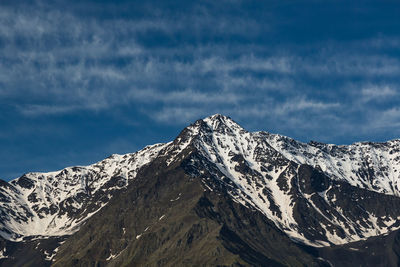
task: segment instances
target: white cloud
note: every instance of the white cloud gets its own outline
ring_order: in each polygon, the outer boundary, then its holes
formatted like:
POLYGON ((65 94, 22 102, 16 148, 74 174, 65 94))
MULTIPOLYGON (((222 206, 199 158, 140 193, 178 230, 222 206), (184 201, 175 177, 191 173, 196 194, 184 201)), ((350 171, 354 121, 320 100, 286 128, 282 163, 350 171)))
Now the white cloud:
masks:
POLYGON ((185 124, 187 123, 203 117, 207 114, 202 108, 182 107, 166 107, 161 110, 153 113, 151 115, 152 118, 160 122, 172 124, 185 124))
POLYGON ((388 85, 378 85, 372 84, 362 88, 361 92, 363 100, 363 101, 378 100, 386 99, 390 97, 392 97, 398 95, 398 93, 392 86, 388 85))
POLYGON ((166 104, 176 104, 180 105, 185 104, 210 104, 208 105, 217 104, 234 104, 238 102, 241 97, 239 93, 233 92, 204 92, 198 91, 188 88, 189 89, 179 90, 165 91, 150 89, 131 89, 127 96, 130 99, 143 102, 160 102, 166 104))
POLYGON ((393 108, 392 108, 380 111, 375 114, 370 119, 371 124, 369 128, 387 131, 389 128, 392 132, 395 128, 398 134, 400 131, 398 128, 400 127, 400 108, 396 107, 395 107, 393 108))
POLYGON ((165 17, 130 19, 95 20, 77 16, 68 11, 63 12, 44 8, 20 10, 5 8, 0 10, 0 33, 3 44, 0 54, 0 100, 16 107, 17 111, 26 116, 57 115, 80 111, 109 111, 119 107, 136 106, 144 113, 158 121, 180 124, 213 113, 220 112, 243 118, 253 117, 267 120, 276 116, 276 120, 285 121, 289 127, 322 126, 317 117, 325 118, 335 115, 344 131, 351 131, 345 126, 352 117, 360 117, 358 124, 367 123, 371 113, 382 114, 390 121, 390 112, 383 113, 382 107, 373 106, 372 100, 379 100, 381 104, 398 96, 397 89, 400 84, 396 79, 400 73, 400 61, 395 57, 379 52, 382 47, 394 47, 398 40, 390 38, 390 44, 386 44, 384 39, 360 40, 346 48, 347 43, 326 48, 321 44, 316 44, 315 53, 307 57, 296 54, 298 47, 289 49, 284 46, 278 48, 268 47, 258 44, 232 44, 228 42, 202 42, 195 38, 207 34, 203 29, 212 29, 212 34, 238 34, 242 37, 257 36, 261 29, 254 20, 219 18, 203 12, 185 16, 178 21, 165 17), (153 44, 148 46, 139 38, 151 30, 159 32, 172 40, 172 45, 153 44), (190 32, 195 42, 175 41, 175 34, 190 32), (374 54, 356 50, 362 42, 364 47, 375 47, 374 54), (326 83, 334 89, 322 88, 326 83), (345 102, 344 98, 350 98, 351 104, 345 102), (364 102, 370 102, 367 110, 364 102))
POLYGON ((380 55, 374 55, 358 54, 357 52, 353 53, 353 51, 340 51, 339 53, 327 54, 322 54, 317 57, 307 59, 299 58, 294 59, 293 64, 296 72, 303 72, 315 77, 328 76, 342 76, 346 77, 357 76, 361 76, 366 78, 384 76, 395 76, 400 74, 400 61, 396 58, 380 55))
POLYGON ((278 106, 275 110, 276 113, 281 114, 287 114, 293 112, 298 112, 306 110, 312 110, 316 112, 326 112, 326 110, 340 107, 340 103, 327 103, 320 101, 315 101, 303 98, 296 98, 288 100, 281 105, 278 106))

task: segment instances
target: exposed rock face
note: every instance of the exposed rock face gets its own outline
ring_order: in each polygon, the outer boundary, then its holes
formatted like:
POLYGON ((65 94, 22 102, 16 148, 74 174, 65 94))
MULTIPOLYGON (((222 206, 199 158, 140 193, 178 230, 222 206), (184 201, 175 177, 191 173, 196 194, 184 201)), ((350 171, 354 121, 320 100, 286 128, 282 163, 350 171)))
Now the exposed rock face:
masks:
MULTIPOLYGON (((262 132, 249 133, 229 118, 221 115, 214 115, 186 127, 173 142, 151 146, 133 154, 115 155, 88 167, 74 167, 51 173, 30 173, 8 183, 0 181, 0 234, 3 238, 0 263, 12 265, 17 255, 12 249, 19 246, 31 251, 32 262, 39 261, 58 266, 72 266, 171 265, 230 265, 234 266, 249 265, 293 265, 321 266, 329 264, 322 257, 334 264, 338 252, 353 255, 356 251, 347 247, 352 242, 364 243, 367 238, 377 238, 394 249, 399 245, 390 239, 400 227, 400 187, 400 142, 395 140, 384 143, 358 143, 348 146, 339 146, 312 142, 305 144, 283 136, 262 132), (47 251, 21 244, 24 239, 30 244, 47 240, 47 251)), ((389 266, 397 264, 396 254, 391 253, 389 266)))

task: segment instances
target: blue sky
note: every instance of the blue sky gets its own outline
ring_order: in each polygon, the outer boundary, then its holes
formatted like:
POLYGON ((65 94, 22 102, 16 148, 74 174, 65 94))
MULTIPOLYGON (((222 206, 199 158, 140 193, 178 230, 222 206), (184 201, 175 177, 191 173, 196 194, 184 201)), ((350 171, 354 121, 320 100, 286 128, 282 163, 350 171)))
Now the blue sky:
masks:
POLYGON ((248 130, 262 130, 287 135, 305 142, 312 140, 340 144, 347 144, 363 140, 383 141, 400 137, 400 19, 400 4, 396 1, 218 1, 46 1, 3 1, 0 7, 0 178, 8 180, 30 171, 50 171, 73 165, 86 165, 102 159, 113 153, 124 153, 136 151, 149 144, 171 141, 185 126, 198 119, 218 112, 230 116, 248 130))

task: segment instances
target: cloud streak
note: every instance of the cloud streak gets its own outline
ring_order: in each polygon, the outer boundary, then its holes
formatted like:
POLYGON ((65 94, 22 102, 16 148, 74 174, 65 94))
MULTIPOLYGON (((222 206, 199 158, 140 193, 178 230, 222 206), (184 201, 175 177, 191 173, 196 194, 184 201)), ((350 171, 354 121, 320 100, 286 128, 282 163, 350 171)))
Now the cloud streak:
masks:
POLYGON ((107 112, 121 108, 132 107, 158 122, 182 124, 210 113, 222 112, 246 119, 253 117, 273 123, 275 128, 281 120, 294 124, 284 126, 288 129, 312 127, 318 128, 326 118, 333 118, 342 125, 343 134, 350 129, 344 125, 355 123, 372 123, 367 114, 379 114, 393 121, 397 117, 389 114, 396 113, 393 101, 399 98, 398 90, 400 83, 397 78, 400 74, 400 62, 397 57, 380 51, 396 46, 399 38, 379 37, 345 43, 314 43, 315 51, 306 56, 301 45, 289 47, 269 45, 245 40, 256 40, 261 34, 272 33, 274 24, 264 27, 252 19, 230 14, 219 17, 205 9, 183 16, 177 21, 169 16, 106 19, 98 20, 83 17, 69 9, 61 12, 43 4, 36 8, 22 8, 4 7, 0 11, 0 101, 10 104, 23 116, 31 117, 56 116, 84 111, 107 112), (234 46, 229 39, 234 37, 238 40, 234 46), (370 104, 378 101, 382 106, 370 104), (348 118, 357 118, 359 122, 348 118), (375 53, 368 53, 371 48, 375 53))

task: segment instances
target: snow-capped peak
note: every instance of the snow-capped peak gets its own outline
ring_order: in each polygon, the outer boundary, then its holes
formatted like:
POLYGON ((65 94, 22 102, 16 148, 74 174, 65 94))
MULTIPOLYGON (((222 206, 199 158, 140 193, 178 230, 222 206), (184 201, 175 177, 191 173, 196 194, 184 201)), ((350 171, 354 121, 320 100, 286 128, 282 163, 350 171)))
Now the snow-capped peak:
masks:
POLYGON ((216 114, 211 116, 210 116, 203 119, 204 122, 209 126, 212 131, 223 132, 227 130, 238 132, 247 132, 242 127, 229 117, 220 114, 216 114))
POLYGON ((276 224, 276 226, 295 240, 314 246, 322 246, 332 244, 341 244, 375 235, 383 234, 400 227, 397 206, 400 206, 400 200, 396 196, 400 195, 400 142, 395 140, 384 143, 357 143, 347 146, 328 145, 316 142, 302 143, 288 137, 264 132, 248 132, 230 118, 219 114, 215 114, 186 127, 173 142, 149 146, 135 153, 123 155, 114 155, 100 162, 89 166, 71 167, 60 171, 48 173, 29 173, 9 183, 0 183, 0 235, 6 239, 17 240, 30 235, 61 235, 74 233, 82 223, 106 205, 115 191, 125 188, 142 167, 158 158, 164 160, 167 167, 183 166, 182 160, 191 157, 186 163, 192 165, 185 169, 189 175, 199 177, 207 190, 213 190, 224 185, 227 192, 235 201, 259 211, 276 224), (391 203, 394 208, 381 210, 369 200, 376 197, 387 203, 391 203))
MULTIPOLYGON (((228 191, 235 200, 247 206, 251 206, 262 212, 280 228, 295 240, 314 246, 322 246, 332 244, 341 244, 362 239, 369 236, 382 234, 399 227, 396 222, 400 218, 395 211, 386 212, 383 218, 381 213, 365 201, 371 197, 376 197, 377 193, 384 194, 379 198, 397 200, 391 196, 398 196, 400 191, 400 146, 397 142, 376 143, 364 142, 346 146, 338 146, 313 142, 306 144, 284 136, 262 132, 249 133, 228 117, 217 114, 202 120, 208 127, 203 127, 201 122, 196 124, 201 128, 192 137, 194 145, 202 155, 215 165, 216 169, 209 169, 210 173, 225 184, 228 191), (307 227, 307 222, 297 217, 296 213, 299 205, 304 205, 311 210, 301 212, 317 213, 313 217, 320 218, 321 224, 307 227), (346 190, 357 191, 363 197, 347 199, 346 190), (348 201, 362 204, 352 204, 355 211, 348 212, 345 208, 348 201), (341 182, 353 187, 342 191, 341 182), (351 213, 361 213, 358 218, 351 218, 351 213), (311 171, 302 166, 310 166, 311 171), (346 198, 346 200, 336 200, 339 198, 346 198), (327 215, 325 209, 330 209, 327 215)), ((203 177, 203 183, 212 190, 213 184, 209 182, 209 178, 203 177)))

